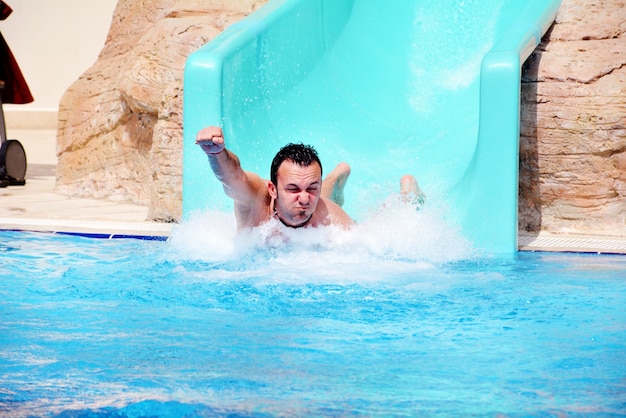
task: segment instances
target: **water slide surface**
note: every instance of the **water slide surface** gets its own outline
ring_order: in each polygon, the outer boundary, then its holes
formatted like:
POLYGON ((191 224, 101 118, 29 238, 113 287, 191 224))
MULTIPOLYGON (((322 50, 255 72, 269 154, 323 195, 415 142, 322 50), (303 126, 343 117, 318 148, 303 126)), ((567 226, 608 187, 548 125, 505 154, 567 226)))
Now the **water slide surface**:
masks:
POLYGON ((443 216, 479 248, 496 253, 517 252, 517 209, 521 66, 554 20, 561 0, 270 0, 266 5, 228 29, 188 58, 184 81, 183 217, 208 209, 232 210, 232 203, 212 173, 205 155, 195 143, 195 134, 207 125, 222 125, 228 147, 240 157, 243 167, 269 179, 269 166, 276 151, 287 142, 303 142, 316 146, 327 172, 343 160, 351 165, 352 173, 346 188, 346 211, 357 219, 391 192, 397 192, 402 174, 413 173, 427 197, 426 204, 440 207, 443 216))

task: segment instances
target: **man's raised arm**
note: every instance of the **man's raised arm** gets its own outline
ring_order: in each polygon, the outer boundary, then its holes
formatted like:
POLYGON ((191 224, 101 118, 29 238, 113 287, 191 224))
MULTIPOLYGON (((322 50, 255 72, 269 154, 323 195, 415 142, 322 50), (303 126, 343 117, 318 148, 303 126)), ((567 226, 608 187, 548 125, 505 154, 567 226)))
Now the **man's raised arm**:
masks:
POLYGON ((245 172, 241 167, 239 159, 234 153, 226 149, 222 129, 216 126, 212 126, 202 129, 197 135, 196 142, 208 156, 209 162, 212 169, 218 180, 222 183, 225 193, 237 203, 244 206, 250 206, 255 204, 254 200, 258 198, 259 188, 266 187, 263 182, 256 174, 245 172))

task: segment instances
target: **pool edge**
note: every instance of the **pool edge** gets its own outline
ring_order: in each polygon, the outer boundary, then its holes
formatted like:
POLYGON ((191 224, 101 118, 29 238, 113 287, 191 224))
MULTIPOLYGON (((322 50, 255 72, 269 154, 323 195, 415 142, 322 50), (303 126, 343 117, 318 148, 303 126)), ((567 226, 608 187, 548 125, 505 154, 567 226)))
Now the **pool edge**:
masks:
POLYGON ((520 234, 518 238, 518 247, 519 251, 569 252, 606 254, 626 254, 626 238, 622 237, 591 235, 582 235, 558 234, 542 232, 538 234, 520 234))
POLYGON ((29 218, 0 218, 0 230, 11 230, 20 231, 53 233, 83 236, 97 238, 131 238, 153 240, 166 240, 170 235, 173 224, 144 221, 145 222, 122 222, 87 220, 56 220, 29 218))
MULTIPOLYGON (((0 217, 0 230, 8 230, 30 232, 38 232, 64 234, 108 239, 117 238, 130 238, 152 240, 167 240, 171 234, 172 229, 175 224, 144 221, 140 222, 127 221, 123 222, 87 220, 56 220, 32 218, 6 218, 0 217)), ((519 234, 518 241, 518 250, 533 252, 570 252, 608 254, 626 254, 626 238, 594 235, 581 235, 559 234, 542 232, 538 234, 519 234)))

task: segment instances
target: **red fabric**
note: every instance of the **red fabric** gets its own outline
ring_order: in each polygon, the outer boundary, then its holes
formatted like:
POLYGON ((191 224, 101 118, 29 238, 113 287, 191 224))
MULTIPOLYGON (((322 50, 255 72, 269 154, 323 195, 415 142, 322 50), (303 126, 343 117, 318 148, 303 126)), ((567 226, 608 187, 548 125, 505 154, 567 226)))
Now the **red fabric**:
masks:
POLYGON ((7 4, 4 1, 0 1, 0 20, 5 20, 12 12, 12 8, 7 4))
MULTIPOLYGON (((0 32, 0 81, 4 81, 4 87, 0 92, 0 96, 3 103, 23 104, 30 103, 34 101, 33 97, 20 69, 8 45, 0 32)), ((11 14, 12 10, 5 2, 0 1, 0 20, 4 20, 11 14)))
POLYGON ((0 92, 3 103, 26 104, 34 101, 31 92, 13 55, 1 33, 0 34, 0 80, 5 82, 4 88, 0 92))

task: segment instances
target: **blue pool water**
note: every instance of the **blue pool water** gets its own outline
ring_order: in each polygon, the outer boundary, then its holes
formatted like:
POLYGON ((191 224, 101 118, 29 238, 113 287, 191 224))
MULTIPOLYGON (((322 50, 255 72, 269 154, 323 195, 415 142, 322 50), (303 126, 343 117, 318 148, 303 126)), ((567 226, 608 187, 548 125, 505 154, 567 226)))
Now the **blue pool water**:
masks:
POLYGON ((264 236, 265 245, 256 245, 254 237, 232 239, 228 234, 230 220, 225 215, 215 214, 179 227, 169 242, 126 239, 102 240, 72 236, 0 231, 0 416, 118 417, 129 416, 469 416, 624 416, 626 407, 626 256, 531 253, 502 258, 477 254, 452 232, 441 229, 417 240, 410 228, 385 242, 383 234, 367 224, 352 237, 339 231, 283 237, 280 245, 264 236))

